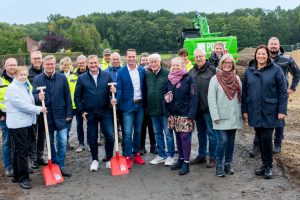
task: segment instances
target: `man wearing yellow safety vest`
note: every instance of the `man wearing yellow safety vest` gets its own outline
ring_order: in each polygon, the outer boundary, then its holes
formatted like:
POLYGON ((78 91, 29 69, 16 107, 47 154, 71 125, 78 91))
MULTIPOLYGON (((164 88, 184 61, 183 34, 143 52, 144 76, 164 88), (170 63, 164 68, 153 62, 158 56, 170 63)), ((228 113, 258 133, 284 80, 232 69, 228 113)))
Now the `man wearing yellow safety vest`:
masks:
POLYGON ((103 57, 102 61, 101 66, 100 65, 101 70, 105 71, 108 67, 110 62, 110 57, 111 53, 112 53, 110 49, 106 48, 108 49, 104 49, 103 53, 103 57))
POLYGON ((86 149, 89 151, 89 146, 87 145, 86 147, 84 144, 84 136, 83 123, 83 119, 81 115, 81 113, 76 110, 76 106, 74 102, 74 96, 76 85, 78 78, 78 76, 86 72, 87 70, 87 60, 86 56, 82 55, 81 55, 77 57, 77 64, 78 66, 68 78, 68 81, 71 95, 72 103, 72 109, 76 111, 72 113, 75 113, 77 126, 77 136, 79 144, 78 148, 76 150, 77 153, 81 152, 86 149))
POLYGON ((12 152, 12 145, 11 134, 6 124, 6 112, 5 114, 6 107, 4 103, 4 98, 6 93, 7 87, 13 80, 14 74, 15 74, 15 70, 17 66, 17 62, 15 58, 8 58, 5 62, 3 73, 2 73, 0 81, 0 126, 2 134, 2 159, 5 171, 5 175, 9 177, 13 175, 12 152))

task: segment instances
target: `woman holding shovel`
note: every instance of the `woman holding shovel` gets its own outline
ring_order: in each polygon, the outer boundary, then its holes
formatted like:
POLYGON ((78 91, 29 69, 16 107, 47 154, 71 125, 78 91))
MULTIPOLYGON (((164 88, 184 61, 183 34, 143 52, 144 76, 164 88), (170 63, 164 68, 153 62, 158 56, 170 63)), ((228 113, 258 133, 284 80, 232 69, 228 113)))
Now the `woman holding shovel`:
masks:
POLYGON ((27 78, 28 74, 28 70, 26 66, 17 67, 15 77, 12 83, 8 86, 5 98, 5 102, 7 107, 7 126, 11 130, 14 146, 13 178, 12 181, 15 182, 19 182, 21 187, 24 189, 31 189, 31 183, 29 178, 28 161, 29 140, 29 136, 33 130, 32 125, 36 123, 36 115, 47 110, 45 107, 35 106, 35 102, 33 96, 31 92, 32 88, 27 78))

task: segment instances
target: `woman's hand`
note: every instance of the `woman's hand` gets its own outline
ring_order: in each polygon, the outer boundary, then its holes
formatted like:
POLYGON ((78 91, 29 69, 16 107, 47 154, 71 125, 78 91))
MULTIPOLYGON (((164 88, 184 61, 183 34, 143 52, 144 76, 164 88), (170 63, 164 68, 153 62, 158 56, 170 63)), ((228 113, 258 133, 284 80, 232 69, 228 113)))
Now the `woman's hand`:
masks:
POLYGON ((248 113, 244 113, 243 115, 243 119, 244 121, 248 121, 248 113))
POLYGON ((219 124, 220 120, 214 120, 215 125, 216 124, 219 124))
POLYGON ((82 115, 84 121, 87 122, 87 120, 86 115, 89 113, 86 112, 85 111, 82 115))
POLYGON ((46 107, 42 107, 41 112, 43 113, 47 113, 47 108, 46 107))
POLYGON ((278 115, 278 119, 282 120, 283 119, 287 116, 284 114, 279 113, 278 115))

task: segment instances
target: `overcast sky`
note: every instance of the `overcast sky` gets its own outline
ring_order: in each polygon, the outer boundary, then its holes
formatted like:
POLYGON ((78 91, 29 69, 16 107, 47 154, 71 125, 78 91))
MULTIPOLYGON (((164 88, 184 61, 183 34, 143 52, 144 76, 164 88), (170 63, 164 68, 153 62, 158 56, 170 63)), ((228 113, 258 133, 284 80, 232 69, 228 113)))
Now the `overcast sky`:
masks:
POLYGON ((256 8, 258 7, 266 9, 274 9, 279 6, 284 9, 292 9, 300 5, 299 0, 147 0, 85 0, 81 1, 77 0, 0 0, 0 22, 23 24, 38 22, 47 22, 47 17, 51 14, 60 14, 64 16, 68 16, 73 18, 82 15, 86 15, 95 12, 103 12, 108 13, 120 10, 127 11, 131 11, 141 9, 152 11, 156 11, 161 9, 165 9, 175 13, 192 11, 207 12, 205 13, 218 12, 230 12, 238 8, 256 8))

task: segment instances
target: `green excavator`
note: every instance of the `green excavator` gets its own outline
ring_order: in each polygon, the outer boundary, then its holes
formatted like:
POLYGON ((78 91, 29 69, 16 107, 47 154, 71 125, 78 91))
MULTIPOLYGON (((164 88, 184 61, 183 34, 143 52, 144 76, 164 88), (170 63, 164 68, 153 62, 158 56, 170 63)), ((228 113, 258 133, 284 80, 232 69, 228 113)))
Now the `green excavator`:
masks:
POLYGON ((181 44, 182 47, 186 49, 189 53, 189 55, 188 59, 194 62, 193 51, 197 48, 203 49, 206 53, 206 57, 209 58, 211 54, 211 53, 214 49, 214 44, 217 42, 223 42, 224 44, 225 50, 233 56, 236 62, 238 61, 238 57, 237 38, 234 36, 222 36, 221 32, 210 33, 209 28, 206 17, 201 16, 200 13, 196 12, 196 16, 193 20, 193 28, 185 29, 182 30, 180 39, 178 40, 181 44))

